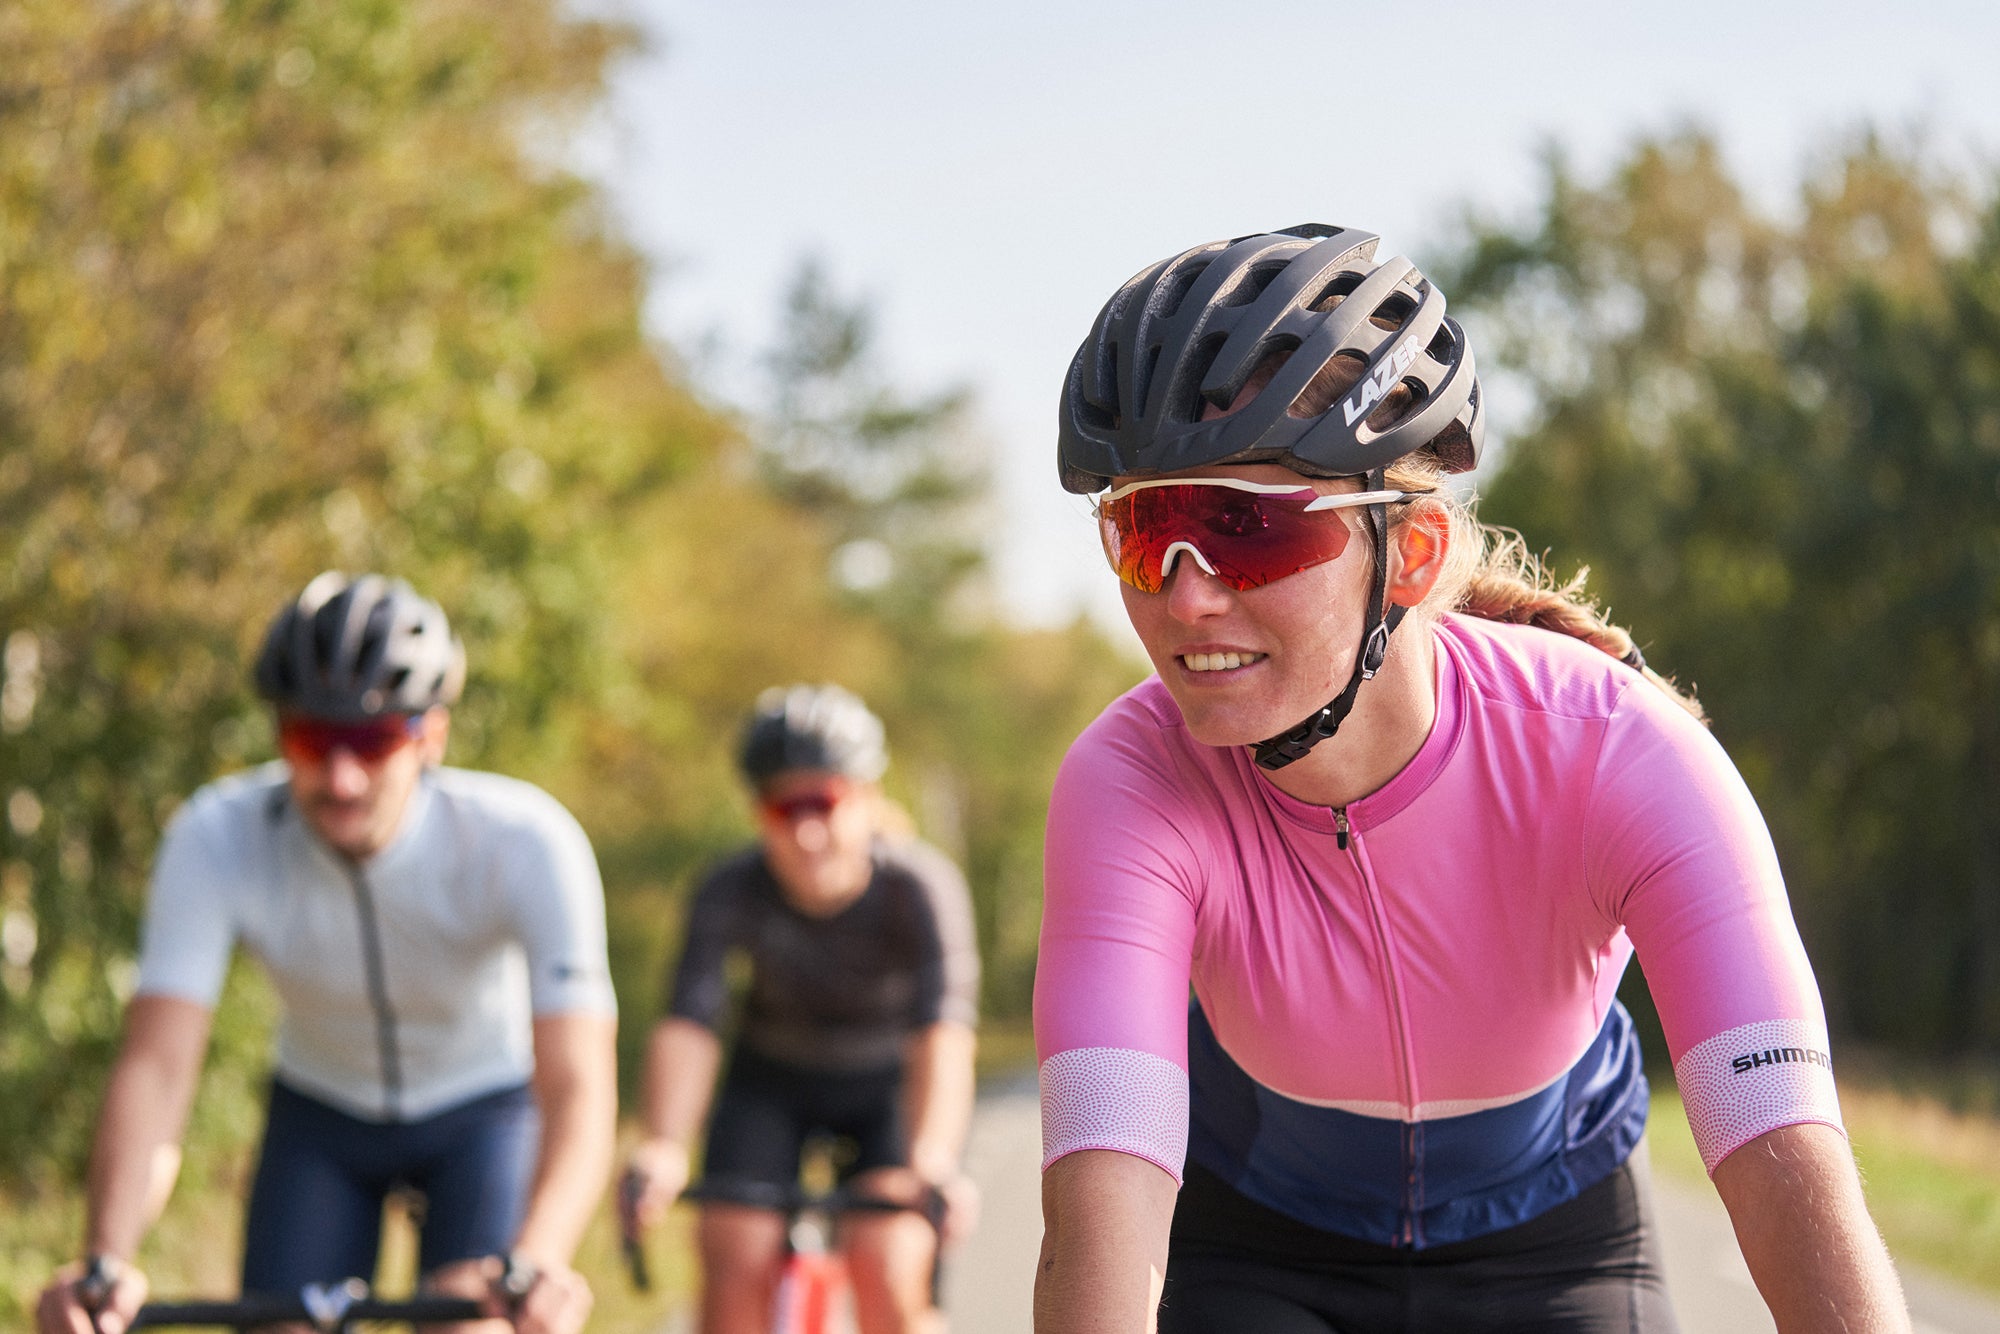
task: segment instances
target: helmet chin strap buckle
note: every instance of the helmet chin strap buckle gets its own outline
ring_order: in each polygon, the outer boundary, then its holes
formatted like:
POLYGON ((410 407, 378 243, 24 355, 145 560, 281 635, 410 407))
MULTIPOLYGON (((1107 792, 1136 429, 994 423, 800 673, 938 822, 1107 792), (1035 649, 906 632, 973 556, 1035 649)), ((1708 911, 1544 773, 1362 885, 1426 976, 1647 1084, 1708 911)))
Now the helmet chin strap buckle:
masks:
POLYGON ((1361 680, 1372 680, 1378 672, 1386 656, 1392 622, 1385 619, 1375 625, 1366 639, 1361 657, 1360 672, 1361 680))

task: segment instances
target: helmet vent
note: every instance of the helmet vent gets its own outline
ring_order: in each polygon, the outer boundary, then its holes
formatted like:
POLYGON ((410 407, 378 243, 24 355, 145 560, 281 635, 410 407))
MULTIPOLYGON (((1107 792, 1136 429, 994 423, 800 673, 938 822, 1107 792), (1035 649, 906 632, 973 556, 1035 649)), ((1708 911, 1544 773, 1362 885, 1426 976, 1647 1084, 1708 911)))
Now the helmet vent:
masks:
POLYGON ((1329 410, 1333 404, 1367 373, 1366 359, 1352 353, 1341 353, 1331 359, 1306 385, 1288 409, 1288 416, 1298 419, 1317 418, 1329 410))
POLYGON ((1387 393, 1380 405, 1366 420, 1365 424, 1369 430, 1380 433, 1388 430, 1409 415, 1425 398, 1424 386, 1412 380, 1405 379, 1387 393))
POLYGON ((1074 404, 1075 413, 1089 426, 1096 429, 1107 430, 1115 429, 1118 423, 1117 415, 1093 400, 1079 397, 1074 404))
POLYGON ((1189 265, 1174 276, 1171 285, 1161 297, 1157 310, 1160 319, 1170 319, 1177 313, 1186 296, 1209 265, 1209 261, 1205 260, 1189 265))
POLYGON ((1119 346, 1114 342, 1106 345, 1102 365, 1103 376, 1099 385, 1108 392, 1111 402, 1107 415, 1110 419, 1109 425, 1115 427, 1125 414, 1125 405, 1121 399, 1120 360, 1119 346))
POLYGON ((1455 349, 1451 330, 1448 324, 1442 324, 1426 348, 1427 355, 1434 360, 1443 363, 1450 363, 1455 349))
POLYGON ((1187 362, 1185 375, 1191 398, 1187 404, 1187 420, 1198 421, 1202 419, 1206 405, 1225 410, 1230 406, 1225 398, 1216 394, 1204 393, 1203 388, 1209 373, 1227 341, 1227 332, 1216 332, 1203 339, 1196 347, 1187 362))
POLYGON ((1331 310, 1356 289, 1364 279, 1364 275, 1353 272, 1342 272, 1334 277, 1322 290, 1308 308, 1315 313, 1324 313, 1331 310))
POLYGON ((1287 265, 1280 263, 1259 265, 1248 270, 1236 284, 1220 296, 1216 304, 1222 307, 1235 307, 1247 305, 1255 301, 1284 270, 1287 265))
POLYGON ((1371 322, 1382 328, 1393 331, 1400 329, 1416 310, 1416 303, 1402 292, 1394 292, 1381 303, 1370 315, 1371 322))

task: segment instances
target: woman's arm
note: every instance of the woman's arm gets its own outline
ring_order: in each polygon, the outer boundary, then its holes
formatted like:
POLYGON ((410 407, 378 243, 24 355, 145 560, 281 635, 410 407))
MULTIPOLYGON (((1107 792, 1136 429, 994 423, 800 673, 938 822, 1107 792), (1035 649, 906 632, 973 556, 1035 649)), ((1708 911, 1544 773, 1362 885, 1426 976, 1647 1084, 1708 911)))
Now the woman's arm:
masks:
POLYGON ((1738 1149, 1716 1165, 1712 1179, 1729 1211, 1743 1255, 1781 1334, 1907 1334, 1911 1327, 1897 1274, 1867 1210, 1854 1160, 1844 1136, 1829 1126, 1810 1122, 1772 1130, 1738 1149))
POLYGON ((640 1223, 648 1226, 659 1221, 690 1180, 693 1143, 705 1120, 723 1057, 721 1040, 709 1028, 690 1019, 670 1017, 658 1022, 650 1035, 643 1079, 641 1110, 643 1137, 633 1150, 627 1169, 639 1177, 640 1193, 636 1206, 640 1223))
POLYGON ((1153 1334, 1166 1269, 1169 1231, 1178 1188, 1171 1175, 1144 1159, 1115 1151, 1085 1150, 1067 1155, 1050 1166, 1043 1176, 1044 1236, 1034 1295, 1034 1334, 1153 1334))
POLYGON ((907 1043, 905 1088, 910 1139, 910 1166, 931 1184, 945 1184, 957 1176, 973 1109, 975 1035, 967 1025, 942 1020, 918 1031, 907 1043))

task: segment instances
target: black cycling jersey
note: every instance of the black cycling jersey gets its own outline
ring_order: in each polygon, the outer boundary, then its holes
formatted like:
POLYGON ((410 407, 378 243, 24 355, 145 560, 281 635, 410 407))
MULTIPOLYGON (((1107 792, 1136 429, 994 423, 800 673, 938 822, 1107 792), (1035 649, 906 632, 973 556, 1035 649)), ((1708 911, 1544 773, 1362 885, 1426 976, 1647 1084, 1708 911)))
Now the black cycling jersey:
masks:
POLYGON ((747 956, 751 972, 740 1025, 740 1042, 767 1057, 811 1070, 856 1072, 881 1069, 901 1061, 903 1041, 918 1029, 938 1021, 975 1022, 978 968, 969 895, 960 872, 941 853, 919 842, 877 842, 871 883, 853 903, 829 917, 812 917, 789 905, 756 846, 724 860, 701 882, 690 911, 683 951, 672 982, 669 1013, 720 1030, 728 1009, 727 961, 736 950, 747 956))

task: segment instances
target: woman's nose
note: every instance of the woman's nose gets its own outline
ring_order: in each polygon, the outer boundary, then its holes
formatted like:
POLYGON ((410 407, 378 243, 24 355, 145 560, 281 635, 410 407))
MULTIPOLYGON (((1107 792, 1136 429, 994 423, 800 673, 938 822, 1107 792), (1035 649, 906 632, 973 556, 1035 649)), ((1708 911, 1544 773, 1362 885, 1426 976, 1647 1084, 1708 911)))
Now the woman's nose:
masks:
POLYGON ((1185 623, 1222 613, 1229 607, 1232 590, 1217 577, 1209 573, 1188 553, 1179 553, 1169 573, 1164 593, 1170 615, 1185 623))

